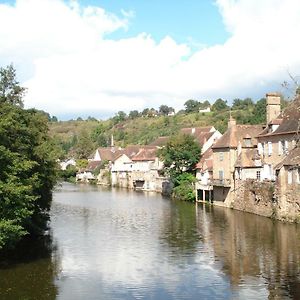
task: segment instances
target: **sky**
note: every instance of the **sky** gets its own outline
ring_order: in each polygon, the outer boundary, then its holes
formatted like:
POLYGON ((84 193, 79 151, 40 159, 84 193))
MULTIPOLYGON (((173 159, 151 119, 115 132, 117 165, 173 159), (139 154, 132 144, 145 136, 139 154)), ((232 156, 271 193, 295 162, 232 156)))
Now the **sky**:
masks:
POLYGON ((202 101, 208 100, 212 103, 220 97, 231 103, 233 99, 251 97, 255 100, 262 98, 269 92, 288 93, 281 83, 290 79, 289 74, 298 79, 300 74, 300 43, 298 38, 300 30, 300 0, 294 0, 163 0, 67 0, 0 0, 0 66, 4 67, 13 62, 20 83, 28 89, 24 101, 26 109, 33 107, 46 111, 62 120, 91 116, 104 119, 112 116, 119 111, 143 110, 145 108, 157 108, 163 104, 171 106, 178 110, 183 108, 186 100, 191 99, 202 101))

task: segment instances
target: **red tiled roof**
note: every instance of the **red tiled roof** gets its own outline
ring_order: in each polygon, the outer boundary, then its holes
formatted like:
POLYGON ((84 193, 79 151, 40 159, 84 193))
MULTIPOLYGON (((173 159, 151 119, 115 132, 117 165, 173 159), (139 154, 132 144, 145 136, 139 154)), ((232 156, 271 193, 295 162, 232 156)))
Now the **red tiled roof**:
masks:
POLYGON ((290 151, 288 155, 275 167, 275 169, 279 169, 283 167, 281 166, 300 166, 300 147, 295 147, 294 149, 290 151))
POLYGON ((260 167, 261 165, 261 163, 257 163, 258 160, 260 160, 260 156, 258 155, 257 148, 249 148, 247 149, 243 149, 241 153, 239 155, 235 165, 237 167, 247 168, 254 167, 260 167))
POLYGON ((182 133, 190 135, 197 135, 203 132, 210 132, 213 128, 213 126, 209 126, 205 127, 199 127, 183 128, 181 129, 181 133, 182 133))
POLYGON ((155 147, 147 147, 140 149, 140 150, 134 157, 133 155, 132 161, 154 161, 156 159, 157 155, 156 156, 157 150, 157 148, 155 147))
POLYGON ((226 131, 222 137, 214 144, 212 148, 214 149, 221 148, 237 148, 237 147, 240 142, 242 146, 246 146, 243 140, 247 137, 247 138, 251 137, 251 145, 253 146, 257 145, 257 140, 256 138, 261 131, 263 130, 263 126, 261 125, 234 125, 226 131))
POLYGON ((211 170, 213 166, 213 162, 212 155, 213 157, 213 152, 211 148, 209 148, 209 149, 205 151, 201 157, 199 162, 196 165, 196 169, 199 169, 203 171, 208 170, 206 169, 211 170))
POLYGON ((151 143, 148 145, 153 146, 162 146, 166 145, 169 139, 169 137, 167 136, 161 136, 163 137, 159 137, 151 143))

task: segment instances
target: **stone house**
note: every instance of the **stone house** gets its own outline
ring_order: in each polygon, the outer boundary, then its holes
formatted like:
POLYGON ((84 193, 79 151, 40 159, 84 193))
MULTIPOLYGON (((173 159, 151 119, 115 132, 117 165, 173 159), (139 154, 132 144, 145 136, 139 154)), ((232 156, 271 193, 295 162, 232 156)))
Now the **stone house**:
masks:
POLYGON ((277 217, 281 219, 299 222, 300 214, 300 148, 298 144, 295 148, 291 150, 279 164, 275 166, 276 176, 276 197, 278 202, 277 217))
POLYGON ((130 145, 125 148, 126 149, 120 150, 118 150, 112 162, 110 170, 111 174, 111 182, 112 186, 115 186, 127 188, 134 188, 133 183, 132 176, 133 166, 134 162, 132 161, 132 157, 136 155, 139 151, 141 147, 140 145, 130 145))
POLYGON ((300 98, 298 95, 293 102, 286 108, 284 112, 280 114, 280 95, 275 93, 271 94, 267 94, 267 127, 257 136, 258 142, 258 150, 263 162, 263 168, 261 178, 275 181, 275 172, 274 167, 281 162, 296 145, 296 144, 299 139, 300 102, 300 98))
POLYGON ((138 190, 155 191, 162 192, 162 184, 165 179, 159 175, 163 167, 163 162, 158 159, 157 152, 157 147, 148 146, 144 146, 136 155, 132 157, 133 164, 132 167, 132 180, 134 188, 138 190))
MULTIPOLYGON (((221 138, 212 146, 213 154, 213 188, 214 204, 230 207, 234 200, 235 176, 235 168, 239 158, 240 162, 244 162, 244 157, 246 156, 252 155, 257 147, 257 141, 256 137, 263 129, 263 125, 237 125, 235 119, 230 117, 227 130, 221 138)), ((256 172, 255 168, 251 173, 256 172)))
POLYGON ((204 152, 196 166, 196 178, 197 180, 195 185, 196 189, 196 201, 207 201, 212 202, 213 200, 213 187, 212 183, 213 173, 213 152, 211 148, 208 149, 208 150, 204 152))

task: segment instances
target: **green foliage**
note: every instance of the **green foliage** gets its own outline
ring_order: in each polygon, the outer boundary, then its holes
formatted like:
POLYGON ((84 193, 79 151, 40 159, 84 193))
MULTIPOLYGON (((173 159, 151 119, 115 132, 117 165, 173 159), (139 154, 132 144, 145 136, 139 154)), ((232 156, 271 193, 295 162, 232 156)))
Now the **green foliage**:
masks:
POLYGON ((18 81, 16 79, 16 71, 13 66, 12 64, 4 68, 0 67, 0 104, 6 103, 7 104, 17 105, 21 107, 23 107, 23 101, 22 99, 25 93, 26 89, 26 88, 20 86, 18 81))
POLYGON ((65 181, 71 181, 69 180, 76 177, 77 170, 78 169, 74 166, 71 165, 67 167, 66 170, 60 170, 59 173, 59 177, 65 181))
POLYGON ((253 110, 253 116, 251 120, 251 124, 261 124, 266 123, 266 100, 265 98, 261 98, 256 104, 253 110))
POLYGON ((218 98, 212 106, 212 111, 220 111, 224 110, 229 109, 229 105, 228 107, 227 102, 226 100, 223 100, 219 98, 219 100, 218 98))
POLYGON ((161 105, 159 108, 159 113, 160 115, 164 115, 166 116, 170 113, 174 112, 174 108, 170 107, 166 105, 161 105))
POLYGON ((172 193, 172 198, 184 201, 188 201, 193 202, 195 201, 195 187, 194 187, 196 180, 195 176, 189 173, 183 173, 176 177, 176 179, 175 186, 172 193))
POLYGON ((0 216, 0 248, 5 247, 12 246, 23 236, 27 233, 39 234, 45 229, 49 218, 48 212, 49 212, 51 200, 51 192, 56 180, 56 156, 57 150, 54 143, 48 138, 47 118, 42 114, 35 110, 23 110, 19 107, 8 104, 0 104, 0 111, 0 216))
POLYGON ((82 159, 87 159, 89 156, 93 151, 95 147, 94 143, 93 143, 89 134, 87 131, 82 131, 78 137, 78 140, 75 151, 76 155, 77 158, 82 159))
POLYGON ((190 135, 178 134, 178 135, 171 137, 166 146, 159 151, 159 155, 164 162, 164 167, 165 171, 169 174, 172 180, 176 183, 176 178, 184 172, 191 172, 194 168, 196 163, 199 161, 200 157, 201 150, 199 146, 190 135))
POLYGON ((189 100, 187 100, 184 104, 186 114, 187 113, 191 113, 200 111, 199 110, 199 105, 200 105, 199 101, 191 99, 189 100))

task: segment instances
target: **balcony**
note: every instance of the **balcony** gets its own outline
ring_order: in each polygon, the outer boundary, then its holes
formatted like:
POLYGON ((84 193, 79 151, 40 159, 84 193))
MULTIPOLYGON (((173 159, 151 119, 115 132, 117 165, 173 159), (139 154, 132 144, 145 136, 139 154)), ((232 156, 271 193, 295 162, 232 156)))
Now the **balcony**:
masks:
POLYGON ((213 179, 212 182, 213 186, 217 186, 230 187, 231 185, 231 179, 213 179))

